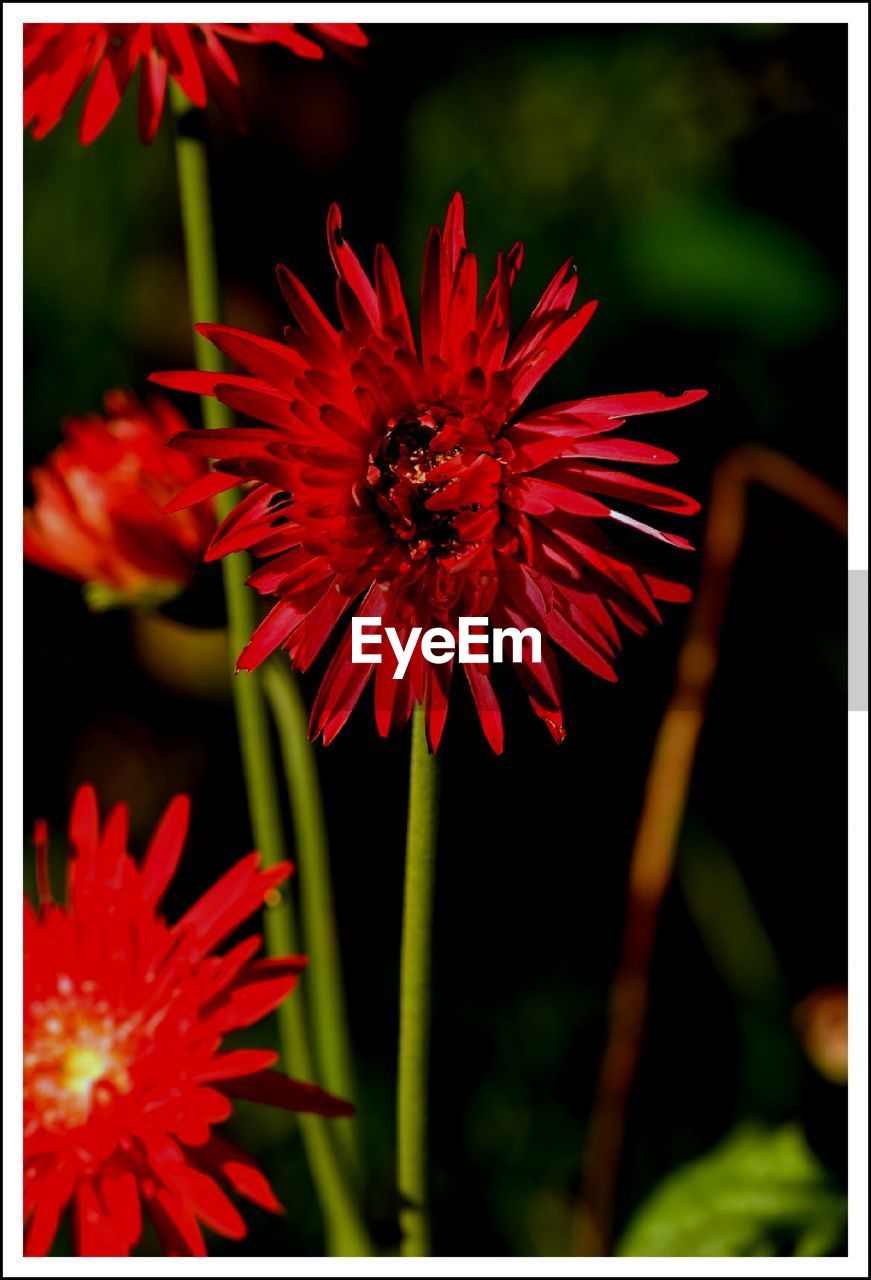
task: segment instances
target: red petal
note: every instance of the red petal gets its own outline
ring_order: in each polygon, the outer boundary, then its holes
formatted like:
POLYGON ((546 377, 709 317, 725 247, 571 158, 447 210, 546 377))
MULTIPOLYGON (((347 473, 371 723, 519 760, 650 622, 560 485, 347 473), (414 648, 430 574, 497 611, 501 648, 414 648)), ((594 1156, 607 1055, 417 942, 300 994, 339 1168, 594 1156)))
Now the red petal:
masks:
POLYGON ((560 483, 571 483, 584 490, 641 504, 651 508, 688 516, 696 514, 700 509, 700 504, 694 499, 680 492, 637 477, 630 473, 607 470, 595 466, 573 465, 569 462, 563 462, 544 469, 541 476, 556 480, 560 483))
POLYGON ((576 402, 578 409, 589 414, 601 414, 611 418, 616 417, 624 418, 635 415, 668 411, 696 403, 705 398, 708 393, 704 390, 697 389, 688 391, 676 396, 668 396, 658 391, 628 393, 588 399, 576 402))
POLYGON ((492 749, 498 754, 502 753, 504 745, 504 732, 500 708, 488 676, 484 672, 483 667, 472 664, 464 664, 464 669, 485 736, 492 749))
POLYGON ((580 310, 560 324, 544 341, 540 349, 531 358, 527 360, 518 374, 512 377, 512 400, 515 405, 521 404, 538 382, 565 353, 580 335, 596 310, 597 302, 592 301, 585 304, 580 310))
POLYGON ((649 465, 667 465, 675 463, 679 460, 676 455, 660 447, 641 442, 619 438, 608 440, 596 440, 591 443, 581 440, 565 450, 564 456, 628 462, 649 465))
POLYGON ((262 905, 268 891, 288 876, 292 869, 292 864, 284 861, 264 871, 259 871, 260 854, 254 852, 241 860, 214 884, 183 917, 176 927, 181 932, 189 930, 194 934, 204 951, 210 948, 262 905))
POLYGON ((143 61, 140 72, 140 87, 138 109, 138 123, 140 139, 147 145, 153 141, 160 123, 166 92, 168 69, 167 61, 153 47, 143 61))
POLYGON ((263 1209, 280 1214, 284 1212, 283 1207, 277 1199, 269 1183, 249 1155, 217 1134, 212 1134, 207 1144, 196 1151, 198 1159, 211 1168, 220 1172, 235 1191, 263 1209))
POLYGON ((150 374, 148 380, 169 389, 202 395, 215 395, 219 385, 234 385, 243 388, 255 387, 266 391, 270 390, 269 386, 260 380, 242 375, 234 375, 221 371, 184 370, 180 371, 161 371, 150 374))
POLYGON ((264 449, 287 441, 287 434, 278 427, 253 426, 249 427, 231 427, 208 430, 195 430, 178 433, 171 442, 172 446, 203 457, 233 460, 258 457, 264 449))
POLYGON ((303 333, 330 351, 337 345, 338 334, 317 305, 305 286, 284 265, 279 265, 277 272, 280 287, 286 302, 303 333))
POLYGON ((250 640, 239 655, 236 664, 237 671, 244 672, 254 671, 279 645, 284 643, 301 621, 304 615, 302 611, 293 600, 280 598, 254 632, 250 640))
POLYGON ((432 356, 437 356, 441 349, 442 324, 441 319, 441 281, 442 261, 441 238, 438 228, 431 228, 425 252, 423 270, 420 321, 421 343, 421 354, 424 360, 432 356))
POLYGON ((440 744, 446 721, 449 703, 448 696, 453 666, 453 659, 450 663, 437 665, 428 664, 426 675, 426 720, 428 744, 431 752, 435 754, 440 744))
POLYGON ((312 25, 318 32, 335 40, 342 44, 358 48, 367 47, 369 43, 368 38, 360 26, 355 23, 317 23, 312 25))
MULTIPOLYGON (((333 739, 343 726, 358 700, 376 664, 353 664, 350 659, 351 651, 351 632, 347 630, 321 681, 312 709, 309 726, 309 735, 314 739, 323 734, 325 746, 333 739)), ((358 617, 382 617, 387 607, 387 601, 384 591, 376 585, 370 589, 357 611, 358 617)))
POLYGON ((129 825, 127 805, 123 803, 117 803, 111 811, 103 829, 98 857, 97 875, 102 883, 107 886, 114 886, 119 883, 127 848, 129 825))
POLYGON ((516 499, 514 505, 531 515, 546 515, 555 510, 572 514, 591 517, 607 517, 611 511, 608 506, 580 491, 580 487, 571 489, 565 485, 530 476, 511 484, 507 494, 508 500, 516 499))
POLYGON ((152 904, 158 903, 174 875, 182 852, 189 824, 190 800, 186 795, 178 795, 170 803, 163 814, 149 844, 142 867, 140 891, 144 900, 152 904))
POLYGON ((672 603, 688 603, 692 598, 692 592, 690 588, 680 583, 673 582, 650 574, 644 573, 644 579, 654 599, 672 603))
POLYGON ((292 390, 296 379, 306 368, 297 355, 287 344, 264 338, 252 333, 225 325, 199 323, 194 326, 199 334, 211 342, 231 360, 240 365, 257 378, 282 390, 292 390))
POLYGON ((223 1237, 235 1240, 242 1240, 247 1233, 246 1225, 241 1215, 213 1178, 188 1166, 183 1166, 174 1177, 175 1187, 184 1197, 204 1224, 223 1237))
POLYGON ((128 50, 124 48, 118 52, 111 50, 100 62, 88 93, 81 121, 79 134, 82 145, 88 145, 96 139, 105 128, 116 111, 133 71, 133 65, 128 55, 128 50))
POLYGON ((295 666, 305 672, 315 659, 343 614, 357 597, 345 593, 340 590, 336 580, 329 584, 319 600, 302 619, 285 646, 295 666))
MULTIPOLYGON (((242 971, 227 994, 206 1011, 203 1016, 215 1016, 222 1032, 250 1025, 260 1020, 275 1009, 293 990, 307 962, 303 956, 265 960, 251 963, 242 971)), ((244 1072, 235 1072, 240 1076, 258 1068, 249 1066, 244 1072)), ((270 1061, 259 1066, 271 1065, 270 1061)))
POLYGON ((85 862, 93 857, 97 849, 99 837, 99 817, 96 792, 89 783, 79 788, 76 794, 71 812, 68 831, 69 842, 75 856, 85 862))
POLYGON ((115 1162, 104 1165, 99 1185, 100 1196, 120 1241, 127 1251, 138 1241, 141 1233, 142 1218, 138 1182, 132 1171, 115 1162))
POLYGON ((234 487, 239 481, 236 476, 222 472, 210 471, 182 490, 163 509, 171 514, 210 499, 234 487))
POLYGON ((186 1202, 162 1186, 146 1202, 147 1209, 167 1256, 207 1256, 206 1246, 196 1219, 187 1206, 186 1202))
POLYGON ((196 48, 189 32, 190 24, 174 23, 160 25, 160 35, 166 43, 173 62, 172 69, 173 78, 193 105, 201 108, 205 106, 207 100, 206 87, 196 48))
POLYGON ((125 1256, 127 1252, 116 1232, 114 1223, 100 1201, 93 1183, 89 1180, 81 1180, 78 1185, 73 1206, 73 1230, 77 1255, 89 1257, 102 1257, 125 1256))
POLYGON ((354 1106, 326 1092, 317 1086, 296 1081, 277 1071, 262 1071, 251 1076, 224 1084, 222 1088, 233 1096, 297 1112, 314 1113, 328 1117, 350 1116, 354 1114, 354 1106))
POLYGON ((400 334, 410 352, 414 352, 415 346, 399 274, 391 256, 383 244, 376 247, 374 265, 375 283, 381 321, 381 327, 395 330, 400 334))
POLYGON ((61 1217, 72 1195, 75 1184, 75 1168, 72 1160, 68 1160, 43 1174, 39 1193, 36 1197, 32 1216, 28 1225, 24 1243, 24 1256, 47 1256, 58 1228, 61 1217))
POLYGON ((239 77, 232 60, 212 30, 204 28, 205 48, 201 53, 202 68, 210 95, 234 123, 238 131, 245 131, 245 115, 244 104, 239 77))
POLYGON ((569 258, 560 268, 550 282, 526 323, 517 336, 508 355, 506 363, 516 369, 520 367, 534 351, 542 346, 545 336, 554 329, 566 316, 577 289, 577 275, 573 262, 569 258))
POLYGON ((376 333, 380 331, 380 321, 378 303, 373 287, 357 258, 345 240, 342 231, 341 212, 337 204, 332 204, 328 212, 327 223, 327 238, 332 259, 339 277, 346 282, 361 306, 372 328, 376 333))

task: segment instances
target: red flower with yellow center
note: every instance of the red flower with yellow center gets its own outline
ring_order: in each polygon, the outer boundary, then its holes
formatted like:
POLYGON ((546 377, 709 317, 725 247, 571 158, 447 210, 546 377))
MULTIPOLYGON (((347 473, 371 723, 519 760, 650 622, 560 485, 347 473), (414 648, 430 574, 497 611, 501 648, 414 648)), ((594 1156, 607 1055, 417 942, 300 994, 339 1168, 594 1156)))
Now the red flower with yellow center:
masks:
MULTIPOLYGON (((255 667, 280 644, 304 671, 351 610, 395 628, 404 645, 413 627, 443 627, 456 636, 459 616, 486 616, 495 626, 539 629, 543 639, 541 661, 533 661, 527 644, 518 671, 534 709, 558 741, 564 736, 556 647, 604 678, 613 679, 619 622, 639 633, 659 617, 657 601, 686 601, 688 590, 651 572, 631 554, 613 545, 602 528, 608 523, 683 549, 690 543, 639 518, 633 507, 686 516, 699 509, 693 499, 621 469, 620 464, 661 465, 677 461, 673 453, 618 435, 628 417, 693 404, 706 394, 696 390, 671 398, 652 392, 580 399, 525 413, 522 407, 535 386, 578 338, 597 304, 571 309, 578 282, 571 262, 561 267, 513 342, 510 338, 510 291, 522 261, 522 246, 499 255, 495 279, 479 307, 477 259, 467 248, 461 197, 453 197, 443 231, 431 230, 424 261, 419 346, 415 342, 396 268, 384 246, 376 248, 373 284, 343 236, 340 212, 333 206, 326 223, 342 326, 336 329, 289 270, 279 268, 281 289, 299 327, 285 329, 284 344, 219 324, 196 327, 245 373, 162 373, 153 378, 168 387, 212 396, 262 424, 180 435, 178 447, 218 460, 215 485, 256 482, 213 538, 208 560, 245 548, 270 560, 251 577, 252 586, 278 600, 238 660, 242 669, 255 667)), ((395 681, 396 663, 387 652, 379 665, 351 662, 351 631, 346 628, 324 676, 313 708, 311 730, 329 742, 340 730, 375 670, 375 719, 382 735, 407 721, 414 703, 425 703, 430 746, 437 748, 447 713, 451 664, 431 665, 416 648, 406 675, 395 681)), ((503 749, 502 718, 486 664, 463 666, 486 737, 495 750, 503 749)), ((172 504, 175 510, 203 496, 197 486, 172 504)))
POLYGON ((282 45, 304 59, 322 59, 324 46, 361 48, 369 42, 357 24, 312 24, 302 29, 298 24, 86 23, 37 23, 24 25, 24 126, 32 126, 33 138, 44 138, 59 122, 74 97, 93 73, 80 124, 80 141, 85 146, 95 140, 111 120, 135 71, 140 68, 138 119, 141 142, 148 144, 154 139, 162 114, 168 81, 171 76, 194 106, 203 107, 211 96, 240 128, 245 118, 238 75, 223 42, 282 45))
POLYGON ((189 800, 178 796, 165 812, 140 867, 127 852, 127 810, 118 805, 101 829, 94 790, 84 786, 77 794, 70 819, 66 906, 53 902, 48 878, 45 824, 36 825, 40 909, 24 901, 24 1147, 26 1254, 43 1255, 49 1251, 63 1213, 70 1206, 77 1254, 92 1256, 126 1256, 140 1237, 143 1209, 151 1219, 167 1255, 205 1255, 202 1224, 233 1240, 245 1236, 245 1224, 224 1186, 267 1210, 282 1211, 268 1183, 249 1156, 214 1130, 231 1115, 233 1096, 301 1112, 344 1117, 354 1109, 313 1085, 296 1082, 271 1069, 278 1055, 263 1049, 221 1049, 226 1036, 273 1011, 294 987, 306 958, 257 959, 261 938, 252 936, 221 953, 217 949, 292 870, 289 862, 261 871, 256 852, 241 860, 172 926, 160 913, 160 902, 176 870, 187 831, 189 800))
POLYGON ((115 390, 105 396, 105 415, 68 419, 64 424, 64 439, 43 464, 30 472, 35 501, 24 513, 24 555, 30 562, 85 583, 95 608, 111 603, 161 600, 175 594, 190 581, 215 528, 215 518, 208 505, 174 515, 164 508, 179 486, 207 477, 206 465, 167 447, 168 439, 189 425, 168 401, 156 396, 143 405, 129 392, 115 390))

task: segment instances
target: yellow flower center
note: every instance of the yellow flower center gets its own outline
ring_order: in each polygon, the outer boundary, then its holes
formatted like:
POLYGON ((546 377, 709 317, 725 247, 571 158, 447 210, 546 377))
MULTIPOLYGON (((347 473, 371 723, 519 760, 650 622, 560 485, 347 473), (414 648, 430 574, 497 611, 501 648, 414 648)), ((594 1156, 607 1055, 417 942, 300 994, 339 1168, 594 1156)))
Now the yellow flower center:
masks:
POLYGON ((68 1049, 63 1055, 60 1066, 60 1077, 62 1086, 66 1091, 78 1095, 87 1093, 91 1086, 105 1074, 107 1066, 106 1058, 94 1048, 83 1046, 75 1046, 68 1049))
POLYGON ((24 1042, 24 1094, 31 1123, 52 1131, 67 1130, 87 1123, 93 1109, 111 1105, 114 1098, 131 1090, 130 1068, 142 1036, 140 1018, 120 1015, 99 998, 94 982, 85 982, 77 990, 67 977, 58 980, 58 995, 33 1002, 27 1011, 24 1042))

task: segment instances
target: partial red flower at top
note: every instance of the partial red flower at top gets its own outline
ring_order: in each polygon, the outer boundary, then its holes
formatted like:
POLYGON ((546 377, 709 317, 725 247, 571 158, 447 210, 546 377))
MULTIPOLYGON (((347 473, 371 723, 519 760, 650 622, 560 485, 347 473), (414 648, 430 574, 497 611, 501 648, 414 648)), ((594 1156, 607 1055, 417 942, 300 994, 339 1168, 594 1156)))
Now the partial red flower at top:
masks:
POLYGON ((292 870, 288 862, 261 871, 257 852, 239 861, 172 926, 159 908, 178 864, 188 825, 189 801, 180 795, 167 807, 140 866, 127 852, 127 809, 117 805, 101 828, 94 790, 85 786, 78 791, 70 817, 66 904, 54 902, 49 881, 46 824, 36 824, 39 909, 24 901, 24 1159, 25 1253, 42 1257, 50 1249, 62 1216, 69 1207, 77 1255, 126 1257, 141 1235, 143 1210, 152 1222, 167 1255, 205 1255, 202 1225, 232 1240, 246 1236, 245 1223, 225 1188, 268 1210, 282 1212, 270 1185, 249 1156, 215 1130, 232 1114, 234 1096, 299 1112, 345 1117, 354 1108, 317 1088, 270 1069, 278 1056, 267 1049, 221 1049, 226 1036, 272 1012, 294 988, 306 958, 255 959, 262 939, 252 936, 219 953, 218 949, 292 870))
POLYGON ((207 24, 179 23, 35 23, 24 25, 24 126, 32 126, 33 138, 44 138, 58 123, 76 94, 94 72, 85 100, 79 134, 83 146, 95 140, 111 120, 135 71, 140 70, 138 106, 139 137, 148 145, 156 134, 165 101, 168 80, 171 76, 194 106, 204 107, 210 96, 240 128, 245 123, 240 80, 223 42, 282 45, 301 58, 321 59, 324 46, 340 49, 365 47, 369 41, 357 24, 311 24, 304 27, 289 23, 207 24))
POLYGON ((95 608, 114 603, 154 602, 171 597, 190 581, 216 525, 210 505, 170 515, 164 507, 182 484, 213 484, 205 463, 179 454, 167 445, 168 439, 189 425, 166 399, 152 396, 145 405, 129 392, 115 389, 105 396, 105 414, 69 419, 63 424, 64 440, 31 475, 35 504, 24 512, 24 556, 33 563, 85 583, 89 601, 95 608))
MULTIPOLYGON (((196 327, 246 373, 165 373, 152 376, 164 386, 213 396, 263 425, 184 433, 176 444, 190 452, 215 458, 228 487, 241 478, 257 482, 212 539, 208 560, 245 548, 269 560, 249 581, 278 600, 239 658, 239 668, 252 669, 280 645, 304 671, 352 610, 395 628, 404 646, 413 628, 444 627, 456 636, 459 616, 487 616, 496 627, 539 628, 543 640, 541 662, 534 662, 528 643, 517 671, 533 707, 559 742, 564 732, 556 648, 612 681, 619 622, 638 633, 659 618, 658 601, 686 601, 688 589, 660 576, 607 538, 606 526, 683 549, 691 544, 640 519, 632 507, 685 517, 699 508, 691 498, 620 468, 625 463, 659 466, 677 461, 671 452, 618 435, 628 417, 693 404, 706 394, 698 389, 672 398, 646 391, 574 400, 529 412, 522 409, 532 390, 584 330, 596 303, 570 310, 578 283, 571 261, 563 264, 513 342, 509 335, 510 290, 521 264, 522 246, 499 255, 495 279, 479 307, 477 262, 467 247, 461 197, 453 197, 443 231, 431 230, 424 261, 419 347, 414 338, 396 268, 384 246, 376 248, 373 285, 343 235, 339 209, 330 209, 326 236, 337 273, 338 329, 327 319, 298 279, 282 266, 278 280, 298 327, 286 328, 284 344, 222 325, 196 327)), ((451 666, 427 663, 418 644, 407 672, 399 681, 390 650, 379 665, 352 663, 349 626, 339 640, 313 706, 311 731, 328 742, 338 733, 375 671, 375 717, 381 734, 407 722, 414 703, 425 703, 430 746, 437 748, 446 719, 451 666)), ((463 665, 487 740, 499 752, 503 744, 502 719, 487 665, 463 665)), ((173 505, 200 498, 196 487, 173 505)))

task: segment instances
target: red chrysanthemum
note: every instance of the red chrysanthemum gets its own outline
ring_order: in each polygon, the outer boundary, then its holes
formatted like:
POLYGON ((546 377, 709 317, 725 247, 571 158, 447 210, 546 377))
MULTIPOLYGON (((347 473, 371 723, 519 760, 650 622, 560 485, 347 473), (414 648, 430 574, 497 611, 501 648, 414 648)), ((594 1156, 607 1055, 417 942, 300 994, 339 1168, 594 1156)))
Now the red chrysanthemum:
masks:
POLYGON ((24 25, 24 126, 32 125, 34 138, 42 138, 57 125, 71 102, 93 71, 80 125, 80 141, 86 146, 99 136, 113 116, 136 69, 141 66, 138 105, 139 133, 143 144, 152 142, 160 121, 170 75, 195 107, 204 107, 210 95, 239 127, 245 121, 239 77, 223 41, 282 45, 302 58, 322 59, 324 46, 365 47, 368 39, 357 24, 310 24, 302 30, 298 24, 88 23, 37 23, 24 25))
MULTIPOLYGON (((239 478, 258 482, 218 530, 207 556, 209 560, 246 547, 271 560, 251 577, 252 586, 279 599, 238 660, 242 669, 254 667, 279 645, 305 670, 351 607, 396 629, 405 644, 412 626, 446 628, 456 635, 459 616, 487 616, 496 627, 537 627, 543 638, 541 663, 527 659, 517 668, 533 706, 558 741, 564 736, 555 645, 607 680, 615 678, 611 662, 619 645, 617 620, 638 633, 659 616, 656 601, 688 599, 686 588, 663 579, 611 544, 601 526, 610 521, 677 547, 690 545, 622 510, 623 503, 686 516, 699 508, 691 498, 616 468, 615 463, 665 464, 675 456, 645 443, 613 437, 628 416, 692 404, 706 393, 694 390, 672 398, 653 392, 583 399, 521 414, 529 393, 582 332, 596 304, 570 310, 578 282, 571 262, 562 266, 513 343, 509 338, 509 295, 523 255, 521 245, 499 256, 495 280, 479 308, 476 259, 466 246, 461 198, 454 197, 443 232, 431 230, 424 261, 419 351, 416 346, 395 265, 383 245, 376 248, 373 286, 342 234, 340 212, 333 206, 326 222, 342 326, 336 330, 292 273, 280 267, 280 286, 299 327, 286 329, 284 344, 221 325, 198 325, 198 331, 247 372, 243 375, 179 373, 153 375, 167 387, 213 396, 264 425, 183 434, 180 447, 218 460, 227 488, 239 478)), ((390 651, 375 669, 375 715, 381 734, 406 722, 414 702, 425 703, 430 746, 437 748, 447 712, 450 665, 428 665, 417 646, 407 674, 399 681, 390 651)), ((311 731, 328 742, 341 729, 374 669, 352 661, 348 627, 327 669, 314 704, 311 731)), ((503 746, 501 715, 486 666, 463 666, 487 738, 496 751, 503 746)), ((173 505, 200 497, 197 488, 173 505)))
POLYGON ((262 939, 253 936, 218 954, 215 950, 292 870, 288 862, 262 872, 256 852, 238 862, 173 926, 158 911, 180 857, 188 823, 189 801, 180 795, 167 808, 140 867, 127 852, 127 807, 117 805, 101 829, 94 790, 85 786, 78 791, 70 818, 66 906, 53 902, 48 881, 45 826, 40 822, 36 834, 41 907, 24 903, 24 1149, 26 1254, 43 1256, 50 1248, 63 1213, 70 1206, 77 1254, 92 1256, 126 1256, 140 1236, 144 1208, 169 1256, 205 1255, 201 1224, 232 1240, 245 1236, 245 1223, 220 1183, 267 1210, 282 1211, 268 1183, 249 1156, 213 1130, 231 1115, 233 1096, 293 1110, 332 1116, 350 1115, 354 1108, 312 1085, 296 1082, 272 1069, 276 1053, 252 1049, 221 1050, 224 1037, 273 1011, 294 987, 306 958, 254 959, 262 939))
POLYGON ((170 515, 164 506, 180 485, 209 480, 206 464, 169 448, 166 441, 189 424, 165 398, 153 397, 144 405, 129 392, 116 390, 105 395, 105 418, 96 414, 64 422, 64 439, 43 464, 30 472, 36 501, 24 514, 24 555, 35 564, 86 583, 95 605, 125 601, 159 600, 173 595, 190 581, 216 525, 210 505, 170 515))

